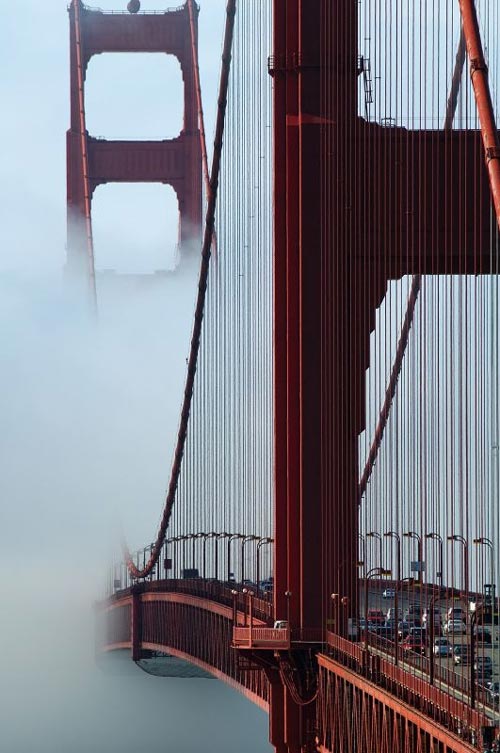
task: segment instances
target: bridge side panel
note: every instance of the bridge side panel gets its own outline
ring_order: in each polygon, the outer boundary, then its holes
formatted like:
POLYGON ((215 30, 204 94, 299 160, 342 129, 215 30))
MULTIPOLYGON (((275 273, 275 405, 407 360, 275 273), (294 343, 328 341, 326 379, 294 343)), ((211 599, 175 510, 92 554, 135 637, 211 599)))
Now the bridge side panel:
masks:
POLYGON ((240 664, 237 654, 231 647, 233 622, 215 607, 213 611, 177 601, 156 600, 149 595, 146 601, 138 590, 124 601, 117 601, 101 612, 100 648, 104 650, 129 647, 136 662, 143 656, 145 650, 176 651, 178 655, 205 669, 209 669, 213 674, 239 690, 253 701, 266 708, 269 701, 269 684, 264 672, 257 667, 243 668, 240 664))
MULTIPOLYGON (((351 681, 355 677, 347 672, 337 672, 335 666, 322 660, 319 670, 319 690, 317 708, 317 726, 320 749, 325 753, 350 753, 353 749, 360 753, 417 753, 432 751, 436 753, 474 753, 478 748, 468 740, 460 738, 451 728, 455 720, 449 715, 443 714, 440 723, 412 709, 404 703, 403 699, 380 690, 369 682, 351 681)), ((462 725, 464 733, 468 735, 467 725, 462 725)))

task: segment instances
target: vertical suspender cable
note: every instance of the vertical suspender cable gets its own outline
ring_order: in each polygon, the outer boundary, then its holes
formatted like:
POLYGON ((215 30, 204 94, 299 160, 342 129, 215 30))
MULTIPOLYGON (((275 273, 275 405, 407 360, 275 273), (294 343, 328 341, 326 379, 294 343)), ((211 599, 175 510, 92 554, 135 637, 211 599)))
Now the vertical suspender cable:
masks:
POLYGON ((94 311, 97 311, 97 302, 93 243, 90 196, 88 170, 87 133, 86 129, 83 78, 83 62, 81 38, 81 18, 80 14, 81 4, 80 0, 75 0, 74 4, 75 18, 75 33, 77 68, 78 82, 78 95, 80 122, 80 142, 82 161, 82 169, 84 196, 84 207, 87 253, 87 259, 91 298, 94 311))
POLYGON ((462 26, 461 30, 459 44, 456 57, 455 65, 450 92, 447 102, 444 130, 451 129, 457 105, 466 53, 466 46, 464 33, 462 26))
POLYGON ((197 298, 184 395, 182 406, 180 423, 168 490, 159 531, 148 561, 142 569, 134 564, 127 546, 122 546, 129 571, 134 578, 145 578, 152 572, 160 555, 170 520, 175 499, 187 434, 200 342, 206 294, 215 216, 226 108, 236 8, 236 0, 228 0, 226 11, 226 20, 218 101, 218 107, 210 183, 210 189, 207 208, 197 298))
MULTIPOLYGON (((395 393, 408 341, 416 304, 421 287, 422 277, 419 273, 412 277, 411 288, 407 303, 407 307, 394 362, 387 388, 383 405, 381 409, 378 422, 369 452, 358 487, 358 499, 360 500, 365 492, 376 460, 390 413, 390 410, 395 393)), ((450 130, 452 127, 457 105, 466 51, 465 36, 462 28, 451 87, 447 105, 444 126, 444 130, 450 130)))

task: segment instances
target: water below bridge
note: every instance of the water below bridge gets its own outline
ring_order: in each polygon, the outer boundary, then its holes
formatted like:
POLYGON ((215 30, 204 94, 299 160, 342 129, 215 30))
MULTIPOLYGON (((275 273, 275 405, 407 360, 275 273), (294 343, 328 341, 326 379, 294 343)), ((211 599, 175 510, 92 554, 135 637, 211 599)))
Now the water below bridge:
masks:
POLYGON ((242 753, 269 753, 267 715, 236 692, 214 679, 180 679, 149 676, 136 667, 126 655, 116 655, 108 659, 105 667, 75 665, 73 674, 56 661, 52 663, 26 661, 21 651, 15 660, 16 670, 3 673, 0 683, 2 706, 0 712, 1 739, 0 746, 1 753, 193 753, 204 750, 216 753, 228 753, 236 749, 242 753))

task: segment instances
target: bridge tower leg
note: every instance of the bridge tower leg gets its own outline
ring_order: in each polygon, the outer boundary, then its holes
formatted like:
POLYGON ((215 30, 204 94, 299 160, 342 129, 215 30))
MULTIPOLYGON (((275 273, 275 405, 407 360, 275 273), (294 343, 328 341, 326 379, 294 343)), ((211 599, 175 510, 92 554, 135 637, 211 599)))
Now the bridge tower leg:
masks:
MULTIPOLYGON (((410 130, 371 123, 358 114, 358 0, 274 0, 274 52, 269 62, 274 84, 274 374, 275 438, 274 600, 275 618, 290 622, 292 646, 323 633, 329 619, 335 622, 335 633, 348 634, 348 616, 358 616, 358 533, 359 483, 358 436, 365 427, 365 373, 369 363, 369 337, 388 281, 409 274, 484 274, 490 267, 487 256, 491 240, 490 201, 485 172, 477 159, 480 141, 476 132, 410 130), (455 217, 464 217, 460 252, 452 223, 455 217), (396 188, 409 180, 413 188, 411 200, 401 199, 396 188), (460 174, 468 176, 468 192, 461 190, 460 174), (383 202, 372 200, 383 192, 383 202), (440 196, 439 212, 434 196, 440 196)), ((294 709, 285 693, 284 717, 292 717, 294 709)), ((299 746, 306 750, 302 724, 296 725, 299 746)))
MULTIPOLYGON (((331 608, 331 593, 337 593, 353 614, 357 614, 358 434, 362 410, 361 393, 366 365, 358 358, 360 328, 367 327, 368 309, 357 310, 355 301, 346 294, 354 270, 346 257, 341 216, 324 225, 335 200, 322 190, 324 139, 338 119, 340 128, 356 115, 357 13, 355 0, 335 4, 338 46, 333 52, 324 45, 325 32, 333 14, 326 0, 274 0, 274 51, 270 71, 274 78, 275 212, 274 262, 275 400, 275 531, 274 595, 276 619, 289 619, 292 632, 324 630, 331 608), (337 101, 326 101, 324 94, 331 83, 325 76, 339 76, 337 101), (330 65, 334 72, 325 73, 330 65)), ((308 707, 298 707, 285 693, 284 712, 293 739, 288 738, 290 752, 309 750, 305 719, 308 707)), ((346 632, 348 622, 344 618, 342 632, 346 632)))
MULTIPOLYGON (((199 244, 202 226, 202 169, 197 100, 188 4, 163 14, 107 13, 85 7, 81 0, 72 0, 69 10, 70 24, 70 61, 71 123, 67 135, 67 153, 68 267, 79 272, 86 269, 93 276, 90 221, 92 195, 97 186, 109 182, 157 182, 171 185, 177 194, 180 214, 179 233, 181 256, 187 254, 191 246, 199 244), (180 63, 184 84, 184 121, 181 133, 175 139, 156 141, 116 141, 92 138, 86 130, 84 89, 87 67, 92 56, 107 52, 149 52, 164 53, 176 56, 180 63)), ((197 45, 198 10, 195 3, 194 25, 197 45)))
POLYGON ((361 393, 366 365, 359 357, 360 337, 369 336, 369 302, 361 308, 347 293, 355 268, 345 251, 345 224, 341 211, 325 225, 336 199, 322 191, 321 177, 325 175, 323 141, 332 128, 348 127, 349 119, 356 117, 357 14, 355 1, 336 4, 337 47, 332 53, 324 47, 325 30, 333 15, 326 0, 274 0, 275 35, 273 65, 275 108, 275 423, 276 491, 275 524, 275 606, 277 619, 290 618, 292 629, 321 629, 325 625, 332 592, 348 598, 351 612, 356 613, 357 591, 357 499, 358 465, 357 439, 363 411, 361 393), (338 97, 326 102, 327 75, 337 76, 338 97))

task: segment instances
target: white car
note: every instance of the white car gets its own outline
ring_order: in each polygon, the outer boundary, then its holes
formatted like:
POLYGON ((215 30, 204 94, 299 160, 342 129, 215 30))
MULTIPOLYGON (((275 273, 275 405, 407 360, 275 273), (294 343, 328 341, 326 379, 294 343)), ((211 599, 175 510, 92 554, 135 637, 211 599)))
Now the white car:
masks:
POLYGON ((462 620, 449 620, 444 624, 443 632, 448 635, 451 634, 466 634, 466 623, 462 620))
POLYGON ((382 596, 384 599, 393 598, 395 597, 395 590, 392 588, 387 588, 383 591, 382 596))
POLYGON ((434 608, 432 609, 426 609, 423 614, 422 620, 423 624, 427 626, 433 623, 435 628, 441 628, 441 610, 434 608))

